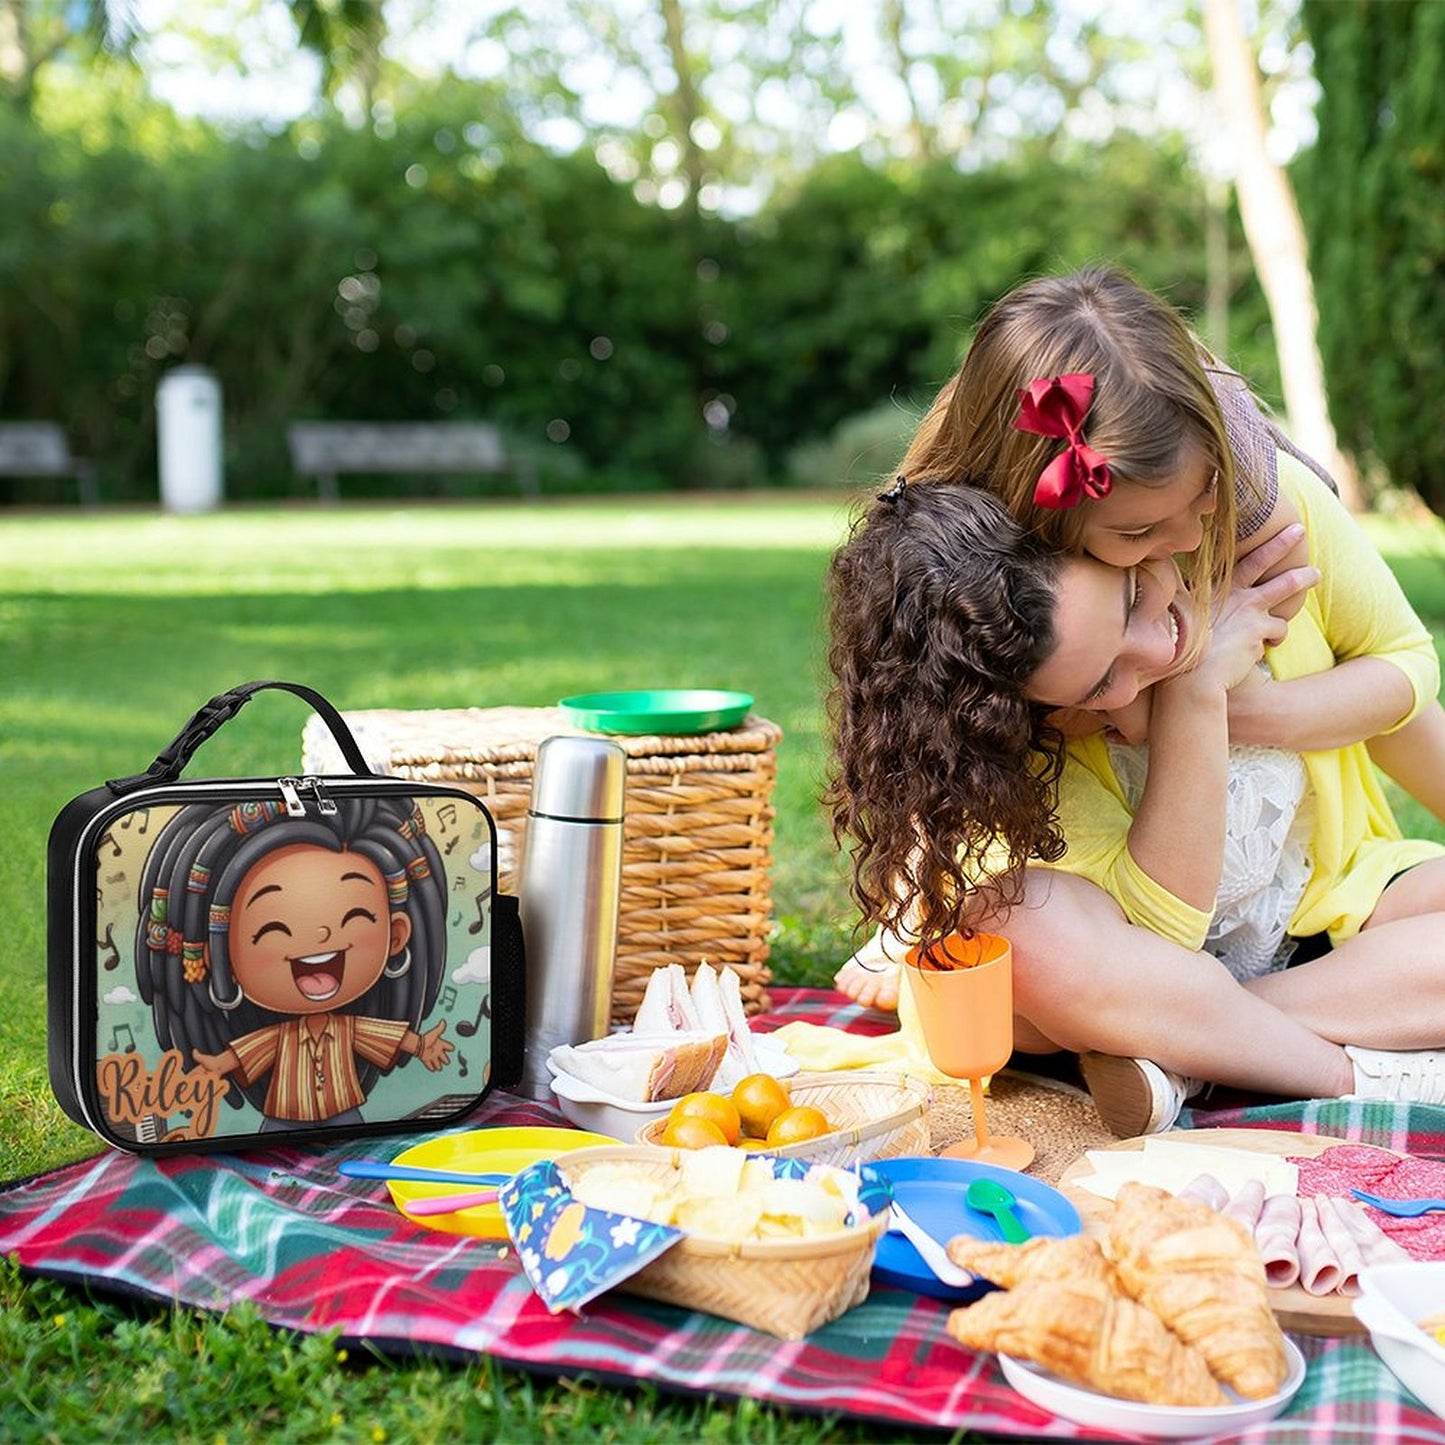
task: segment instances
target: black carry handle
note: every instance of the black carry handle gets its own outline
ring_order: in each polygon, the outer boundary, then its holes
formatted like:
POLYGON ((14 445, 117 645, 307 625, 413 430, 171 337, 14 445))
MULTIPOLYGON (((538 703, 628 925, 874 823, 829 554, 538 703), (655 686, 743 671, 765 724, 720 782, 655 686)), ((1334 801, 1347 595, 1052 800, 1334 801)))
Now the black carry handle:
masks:
POLYGON ((107 781, 107 787, 119 795, 149 784, 176 781, 185 766, 202 744, 261 690, 276 689, 290 692, 306 701, 327 725, 352 771, 358 775, 374 776, 348 726, 337 709, 321 694, 307 685, 279 680, 259 680, 241 684, 215 697, 198 709, 169 745, 163 749, 144 773, 107 781))

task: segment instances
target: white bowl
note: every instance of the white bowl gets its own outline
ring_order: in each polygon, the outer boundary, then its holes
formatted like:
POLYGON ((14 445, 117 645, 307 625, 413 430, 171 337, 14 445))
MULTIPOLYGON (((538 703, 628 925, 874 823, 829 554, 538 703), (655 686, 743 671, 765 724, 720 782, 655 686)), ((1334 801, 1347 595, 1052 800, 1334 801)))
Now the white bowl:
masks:
POLYGON ((1411 1262, 1368 1267, 1360 1273, 1361 1294, 1352 1302, 1355 1315, 1369 1331, 1373 1345, 1388 1369, 1436 1415, 1445 1418, 1445 1346, 1432 1339, 1418 1324, 1425 1317, 1445 1313, 1445 1262, 1411 1262))
POLYGON ((618 1098, 564 1072, 556 1071, 549 1083, 561 1112, 576 1127, 590 1132, 602 1134, 628 1144, 634 1143, 637 1131, 668 1114, 676 1101, 671 1099, 646 1104, 618 1098))

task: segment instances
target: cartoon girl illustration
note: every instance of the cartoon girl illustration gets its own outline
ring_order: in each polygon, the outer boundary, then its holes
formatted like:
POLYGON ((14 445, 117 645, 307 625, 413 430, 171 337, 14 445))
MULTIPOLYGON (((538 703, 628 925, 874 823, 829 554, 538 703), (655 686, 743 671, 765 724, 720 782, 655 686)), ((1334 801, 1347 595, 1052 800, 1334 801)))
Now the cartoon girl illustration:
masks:
POLYGON ((445 969, 447 886, 440 855, 413 800, 339 798, 333 811, 290 817, 281 803, 191 804, 177 811, 151 849, 142 881, 136 954, 139 991, 151 1006, 158 1042, 198 1067, 229 1079, 264 1117, 263 1130, 361 1122, 363 1105, 378 1076, 414 1056, 431 1072, 444 1068, 455 1046, 443 1037, 445 1019, 423 1034, 420 1027, 435 1001, 445 969))

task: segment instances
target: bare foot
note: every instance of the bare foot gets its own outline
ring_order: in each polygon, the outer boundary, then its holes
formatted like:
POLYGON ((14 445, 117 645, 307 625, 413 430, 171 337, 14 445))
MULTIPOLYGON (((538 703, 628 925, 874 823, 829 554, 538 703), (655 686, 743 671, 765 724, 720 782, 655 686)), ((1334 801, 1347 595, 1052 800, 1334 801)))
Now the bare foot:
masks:
POLYGON ((834 975, 834 987, 862 1006, 886 1012, 897 1011, 900 965, 886 953, 880 934, 876 934, 834 975))

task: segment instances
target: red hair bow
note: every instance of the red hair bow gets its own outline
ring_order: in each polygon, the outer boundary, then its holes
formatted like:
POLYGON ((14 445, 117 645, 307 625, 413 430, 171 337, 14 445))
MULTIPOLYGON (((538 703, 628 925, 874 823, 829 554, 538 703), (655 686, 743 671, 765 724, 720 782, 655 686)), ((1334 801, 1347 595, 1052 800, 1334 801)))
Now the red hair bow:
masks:
POLYGON ((1097 500, 1109 494, 1113 482, 1106 459, 1082 440, 1081 429, 1091 403, 1096 378, 1090 373, 1073 373, 1050 378, 1037 378, 1017 393, 1021 410, 1013 425, 1019 430, 1067 440, 1067 448, 1042 471, 1035 486, 1034 501, 1039 506, 1052 509, 1070 509, 1086 497, 1097 500))

